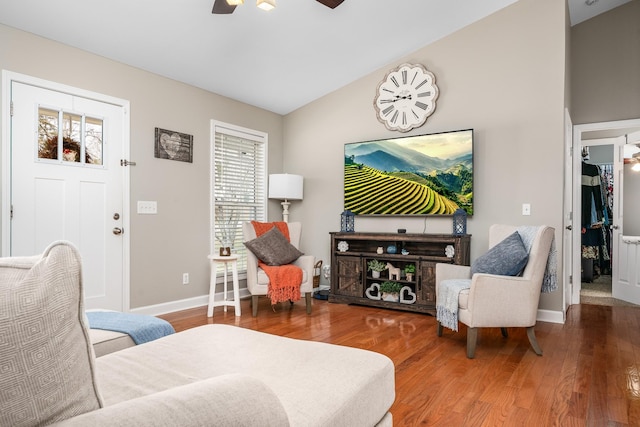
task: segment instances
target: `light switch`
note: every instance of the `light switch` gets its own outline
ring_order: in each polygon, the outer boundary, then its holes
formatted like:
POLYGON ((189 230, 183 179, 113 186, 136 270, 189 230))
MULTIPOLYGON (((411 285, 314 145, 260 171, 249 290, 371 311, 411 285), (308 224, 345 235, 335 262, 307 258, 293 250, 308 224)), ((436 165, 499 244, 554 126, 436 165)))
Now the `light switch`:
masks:
POLYGON ((138 201, 137 204, 137 213, 140 214, 157 214, 157 202, 155 201, 138 201))
POLYGON ((522 215, 527 216, 531 215, 531 205, 527 203, 526 203, 522 205, 522 215))

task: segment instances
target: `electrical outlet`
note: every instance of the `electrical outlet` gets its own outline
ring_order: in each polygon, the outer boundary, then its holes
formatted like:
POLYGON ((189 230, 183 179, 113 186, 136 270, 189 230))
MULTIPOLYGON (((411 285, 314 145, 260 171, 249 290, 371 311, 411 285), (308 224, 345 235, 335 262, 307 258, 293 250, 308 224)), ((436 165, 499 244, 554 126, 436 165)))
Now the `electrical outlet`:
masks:
POLYGON ((527 203, 526 203, 522 205, 522 215, 527 216, 531 215, 531 205, 527 203))
POLYGON ((185 285, 189 284, 189 273, 183 273, 183 285, 185 285))

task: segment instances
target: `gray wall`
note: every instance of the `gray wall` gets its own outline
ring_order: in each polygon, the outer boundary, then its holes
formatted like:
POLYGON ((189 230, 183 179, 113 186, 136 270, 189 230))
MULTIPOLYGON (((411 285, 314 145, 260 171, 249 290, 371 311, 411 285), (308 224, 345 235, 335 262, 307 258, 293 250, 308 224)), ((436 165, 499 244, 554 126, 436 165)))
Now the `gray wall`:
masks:
POLYGON ((104 94, 129 100, 131 111, 131 160, 137 162, 137 166, 131 168, 131 230, 128 230, 131 241, 131 308, 164 303, 208 294, 209 272, 207 256, 209 249, 209 120, 214 119, 269 133, 269 168, 277 170, 282 169, 282 116, 260 109, 70 47, 5 26, 0 25, 0 68, 104 94), (165 128, 194 135, 194 160, 192 164, 154 158, 154 127, 165 128), (134 212, 137 200, 156 200, 158 204, 158 215, 139 215, 134 212), (182 272, 190 272, 190 286, 182 285, 182 272))
POLYGON ((579 124, 640 118, 640 1, 631 1, 615 9, 572 27, 571 32, 572 45, 571 54, 571 76, 572 104, 571 115, 574 124, 579 124))
MULTIPOLYGON (((391 64, 286 116, 284 124, 284 163, 289 172, 305 176, 305 199, 292 205, 291 219, 304 221, 302 244, 304 251, 328 262, 330 253, 328 232, 339 230, 339 219, 343 206, 343 147, 345 143, 402 135, 388 130, 376 120, 372 104, 376 87, 388 70, 403 62, 422 63, 435 74, 440 93, 436 110, 423 127, 412 130, 409 135, 470 128, 475 130, 474 188, 475 198, 474 216, 468 220, 468 232, 472 234, 471 256, 473 260, 486 251, 488 227, 494 223, 535 225, 546 224, 556 228, 556 239, 560 254, 562 237, 563 165, 566 42, 566 4, 553 0, 522 0, 498 12, 391 64), (531 203, 532 216, 521 216, 522 203, 531 203)), ((356 217, 355 231, 394 231, 400 227, 410 232, 451 233, 451 218, 384 218, 356 217)), ((562 295, 559 291, 542 297, 541 309, 562 310, 562 295)))
MULTIPOLYGON (((571 55, 572 117, 574 124, 580 124, 640 118, 640 24, 640 1, 631 1, 615 9, 572 27, 571 32, 572 46, 571 55)), ((640 208, 640 173, 629 170, 631 165, 624 165, 624 235, 640 235, 640 223, 637 213, 640 208)))

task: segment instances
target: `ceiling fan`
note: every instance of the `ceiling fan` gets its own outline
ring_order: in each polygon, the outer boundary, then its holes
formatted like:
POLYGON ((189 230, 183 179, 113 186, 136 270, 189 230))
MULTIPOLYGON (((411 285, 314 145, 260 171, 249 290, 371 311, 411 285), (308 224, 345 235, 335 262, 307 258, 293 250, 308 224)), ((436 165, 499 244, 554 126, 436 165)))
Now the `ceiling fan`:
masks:
MULTIPOLYGON (((237 5, 243 3, 243 0, 214 0, 212 12, 214 14, 229 14, 233 13, 237 5)), ((333 9, 340 5, 344 0, 315 0, 328 7, 333 9)), ((266 2, 275 7, 275 1, 271 2, 266 2)), ((258 0, 258 4, 262 3, 258 0)))

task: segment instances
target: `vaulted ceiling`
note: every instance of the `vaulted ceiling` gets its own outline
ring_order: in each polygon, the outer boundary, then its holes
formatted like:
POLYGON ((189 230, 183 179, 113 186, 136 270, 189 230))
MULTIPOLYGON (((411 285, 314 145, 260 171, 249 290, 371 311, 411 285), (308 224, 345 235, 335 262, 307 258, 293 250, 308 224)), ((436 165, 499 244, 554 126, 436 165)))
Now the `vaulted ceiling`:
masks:
MULTIPOLYGON (((115 0, 103 1, 71 0, 0 0, 0 23, 26 31, 222 95, 281 114, 286 114, 420 48, 515 2, 517 0, 458 0, 454 2, 437 0, 346 0, 334 10, 314 0, 277 0, 277 7, 269 13, 257 8, 252 0, 248 0, 231 15, 216 15, 211 13, 214 0, 115 0)), ((630 0, 568 0, 573 25, 630 0)))

